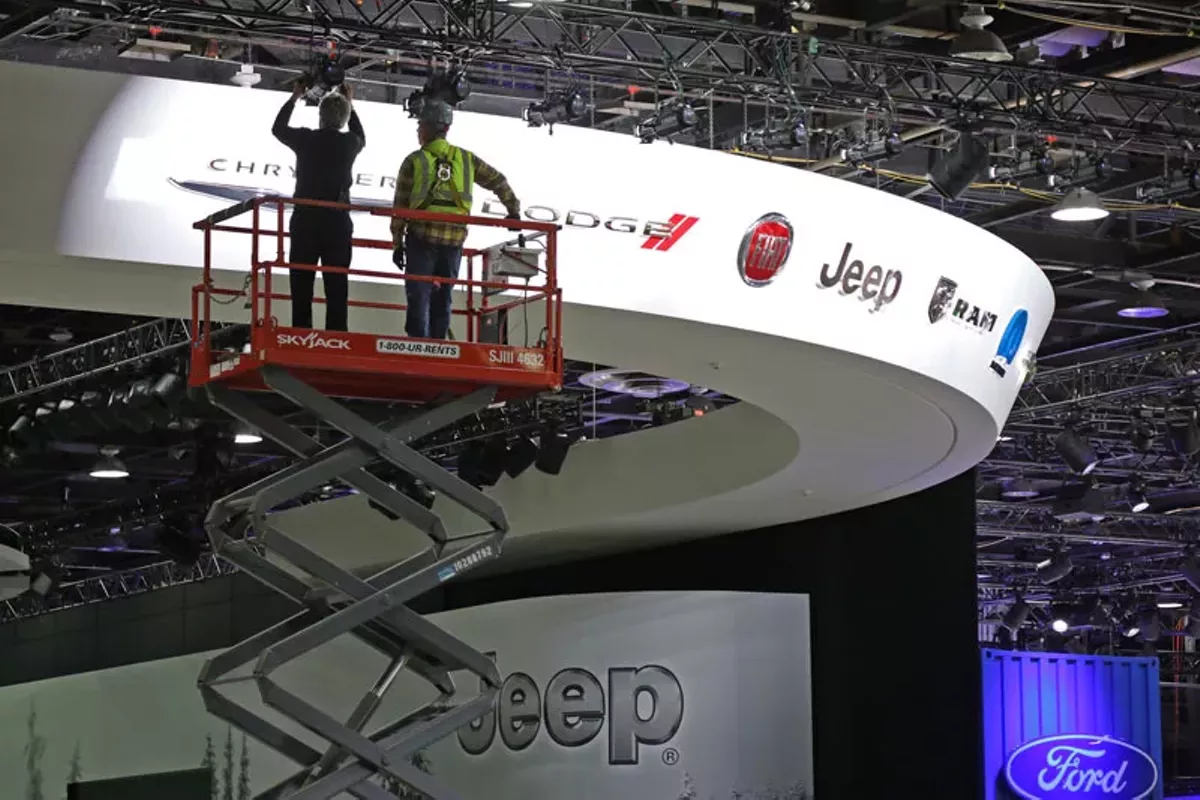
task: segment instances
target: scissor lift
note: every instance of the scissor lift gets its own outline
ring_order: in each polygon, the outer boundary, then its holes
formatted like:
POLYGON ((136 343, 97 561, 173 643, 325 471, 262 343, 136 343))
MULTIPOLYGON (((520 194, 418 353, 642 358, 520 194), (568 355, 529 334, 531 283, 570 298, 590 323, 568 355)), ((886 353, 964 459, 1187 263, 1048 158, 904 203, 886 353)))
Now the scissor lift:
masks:
MULTIPOLYGON (((288 297, 274 290, 273 270, 318 268, 285 261, 285 208, 305 201, 257 197, 195 223, 204 236, 204 279, 193 290, 192 386, 202 387, 212 402, 299 458, 293 465, 214 502, 204 525, 215 551, 254 578, 294 600, 303 610, 206 662, 198 682, 207 710, 302 765, 296 774, 257 797, 322 800, 345 793, 367 800, 394 798, 379 778, 390 777, 434 800, 458 800, 461 795, 412 765, 411 756, 490 711, 501 682, 494 661, 407 607, 408 601, 499 556, 509 525, 501 505, 413 448, 412 442, 500 401, 561 389, 563 364, 560 345, 561 293, 556 284, 556 225, 470 217, 466 223, 516 231, 525 246, 536 240, 544 249, 544 265, 529 265, 538 277, 521 284, 493 280, 486 262, 499 251, 466 251, 465 304, 454 312, 466 316, 466 340, 449 342, 421 341, 390 334, 315 332, 282 326, 272 314, 274 302, 288 297), (428 548, 365 579, 321 556, 285 533, 283 518, 268 512, 337 479, 427 535, 428 548), (343 634, 352 635, 386 655, 389 666, 346 720, 338 720, 274 681, 273 672, 343 634), (482 521, 482 532, 452 537, 437 514, 368 470, 382 461, 469 510, 482 521), (545 308, 544 330, 533 347, 477 342, 481 316, 540 302, 545 308), (436 692, 432 702, 367 734, 367 726, 384 695, 404 668, 428 682, 436 692), (251 272, 243 291, 215 287, 213 277, 213 236, 217 232, 250 234, 251 272), (248 392, 275 392, 346 435, 340 443, 327 447, 254 401, 248 392), (223 351, 211 337, 213 305, 247 294, 251 317, 249 346, 223 351), (253 680, 265 705, 326 741, 323 752, 223 694, 222 684, 253 680), (410 401, 415 411, 380 427, 366 420, 338 398, 410 401), (484 690, 458 699, 453 672, 472 672, 484 690), (287 570, 267 558, 268 553, 296 568, 287 570), (229 224, 248 213, 250 226, 229 224), (254 662, 249 676, 233 674, 254 662)), ((351 307, 401 311, 403 304, 353 301, 351 307)), ((364 277, 397 281, 398 273, 342 270, 364 277)), ((355 239, 358 249, 390 249, 391 242, 355 239)), ((355 212, 389 216, 395 212, 368 207, 338 206, 355 212)), ((429 212, 402 212, 411 219, 449 219, 429 212)))

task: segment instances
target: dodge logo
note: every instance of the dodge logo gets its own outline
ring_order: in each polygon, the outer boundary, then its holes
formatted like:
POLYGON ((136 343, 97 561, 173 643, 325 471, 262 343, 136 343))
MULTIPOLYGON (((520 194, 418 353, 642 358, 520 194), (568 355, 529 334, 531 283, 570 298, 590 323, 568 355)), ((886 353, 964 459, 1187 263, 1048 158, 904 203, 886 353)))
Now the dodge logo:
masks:
POLYGON ((760 218, 746 231, 738 251, 738 269, 743 280, 748 286, 759 287, 769 284, 783 269, 789 256, 793 241, 793 229, 786 217, 775 212, 760 218))

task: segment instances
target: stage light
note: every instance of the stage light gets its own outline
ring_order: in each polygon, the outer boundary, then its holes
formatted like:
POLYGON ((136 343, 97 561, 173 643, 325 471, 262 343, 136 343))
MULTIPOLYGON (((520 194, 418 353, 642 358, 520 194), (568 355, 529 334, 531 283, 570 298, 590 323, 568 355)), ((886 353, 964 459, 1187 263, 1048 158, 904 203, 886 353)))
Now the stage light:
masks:
POLYGON ((1158 319, 1166 316, 1170 313, 1164 301, 1159 297, 1147 291, 1140 291, 1130 300, 1128 305, 1121 308, 1117 311, 1117 315, 1123 318, 1138 319, 1158 319))
POLYGON ((1037 575, 1046 584, 1054 583, 1066 577, 1072 570, 1073 566, 1068 553, 1060 551, 1055 553, 1052 557, 1041 562, 1037 566, 1037 575))
POLYGON ((456 470, 457 474, 460 479, 477 488, 482 488, 482 482, 479 476, 479 468, 482 457, 482 445, 478 442, 470 442, 461 449, 457 457, 456 470))
POLYGON ((556 475, 560 474, 572 441, 568 435, 547 426, 542 431, 539 437, 539 451, 534 463, 537 469, 545 474, 556 475))
POLYGON ((935 163, 928 176, 930 184, 937 192, 948 199, 957 199, 984 169, 988 162, 988 147, 982 142, 964 131, 955 146, 935 163))
POLYGON ((1060 634, 1068 631, 1070 627, 1069 623, 1065 618, 1056 615, 1052 620, 1051 625, 1052 630, 1060 634))
POLYGON ((1026 603, 1022 597, 1017 596, 1014 603, 1006 612, 1001 623, 1004 628, 1015 634, 1028 618, 1031 612, 1031 607, 1026 603))
POLYGON ((1080 475, 1087 475, 1092 472, 1099 463, 1099 461, 1086 440, 1073 430, 1068 428, 1060 433, 1054 440, 1054 446, 1059 454, 1070 468, 1080 475))
POLYGON ((1140 483, 1135 482, 1130 484, 1128 491, 1128 495, 1132 513, 1140 513, 1150 509, 1150 503, 1140 483))
POLYGON ((1156 604, 1158 609, 1163 610, 1171 610, 1183 608, 1183 603, 1177 600, 1167 599, 1161 599, 1156 604))
POLYGON ((516 478, 532 466, 537 457, 538 451, 536 443, 527 436, 519 436, 508 448, 508 461, 505 470, 509 477, 516 478))
POLYGON ((488 440, 481 450, 476 473, 482 486, 488 487, 495 485, 504 473, 509 460, 509 453, 507 445, 503 436, 495 436, 488 440))

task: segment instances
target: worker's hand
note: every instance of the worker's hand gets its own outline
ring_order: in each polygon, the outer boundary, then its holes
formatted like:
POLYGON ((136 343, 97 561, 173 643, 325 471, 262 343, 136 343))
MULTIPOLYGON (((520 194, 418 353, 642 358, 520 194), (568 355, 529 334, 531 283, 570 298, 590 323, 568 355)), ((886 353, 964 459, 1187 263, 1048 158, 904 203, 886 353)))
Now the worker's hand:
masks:
POLYGON ((395 247, 393 251, 393 262, 400 272, 404 272, 406 268, 404 246, 402 244, 395 247))
POLYGON ((348 83, 343 82, 340 88, 341 93, 349 100, 353 99, 354 92, 352 86, 348 83))
MULTIPOLYGON (((506 219, 520 221, 520 215, 519 211, 509 210, 508 214, 506 215, 506 219)), ((520 230, 517 228, 510 228, 507 230, 514 231, 520 230)))
POLYGON ((298 99, 303 95, 307 88, 307 84, 304 78, 297 78, 292 85, 292 95, 294 99, 298 99))

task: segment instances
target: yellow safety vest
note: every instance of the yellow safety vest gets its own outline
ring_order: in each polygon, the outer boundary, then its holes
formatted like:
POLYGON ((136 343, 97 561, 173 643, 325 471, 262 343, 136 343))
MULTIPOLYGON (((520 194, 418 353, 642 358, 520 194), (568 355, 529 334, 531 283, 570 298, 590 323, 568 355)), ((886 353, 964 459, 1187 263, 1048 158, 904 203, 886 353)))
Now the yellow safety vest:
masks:
POLYGON ((409 206, 414 209, 449 214, 468 215, 471 209, 474 180, 474 157, 470 152, 450 145, 445 139, 436 139, 418 151, 414 160, 414 178, 409 206))

